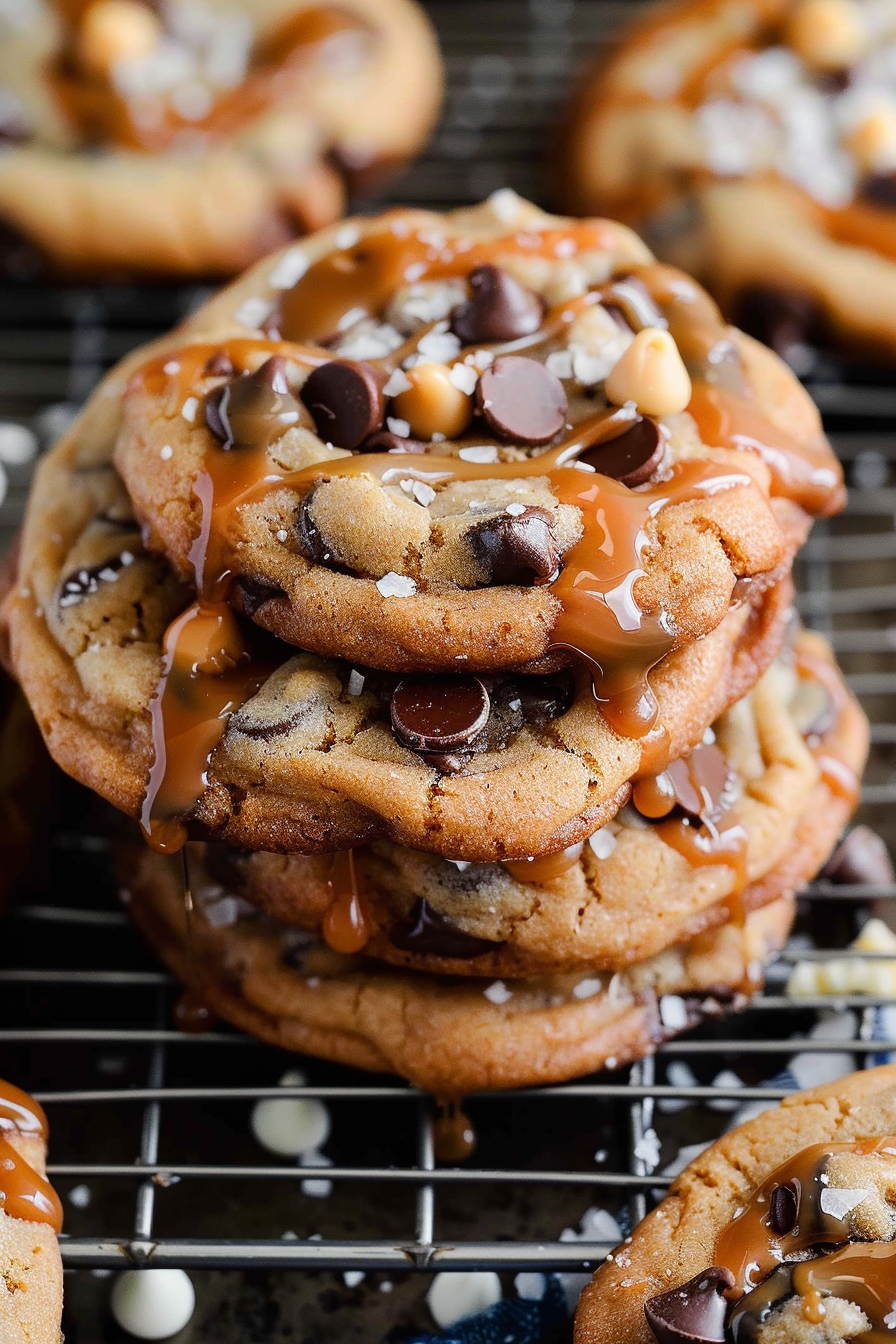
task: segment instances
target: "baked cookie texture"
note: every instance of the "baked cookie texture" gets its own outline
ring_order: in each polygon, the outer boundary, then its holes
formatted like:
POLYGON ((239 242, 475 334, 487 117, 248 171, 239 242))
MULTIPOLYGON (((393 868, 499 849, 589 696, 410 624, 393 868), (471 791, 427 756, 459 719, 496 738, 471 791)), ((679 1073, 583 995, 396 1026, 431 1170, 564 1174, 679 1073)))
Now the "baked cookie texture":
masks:
POLYGON ((663 1039, 709 1015, 743 1003, 761 984, 764 965, 785 940, 794 916, 794 901, 785 897, 747 916, 743 925, 730 923, 610 977, 577 972, 503 982, 432 975, 383 966, 359 956, 341 955, 312 937, 261 915, 207 881, 198 855, 191 857, 191 879, 197 898, 189 927, 178 863, 142 847, 124 858, 122 896, 133 918, 173 972, 220 1018, 273 1044, 379 1072, 396 1073, 439 1097, 458 1098, 471 1091, 552 1082, 623 1064, 653 1050, 663 1039))
POLYGON ((896 1066, 887 1064, 793 1096, 714 1142, 677 1178, 668 1195, 597 1272, 579 1302, 575 1326, 575 1344, 639 1344, 694 1339, 724 1342, 736 1337, 754 1339, 760 1344, 836 1344, 887 1337, 886 1315, 892 1311, 892 1264, 896 1218, 896 1066))
POLYGON ((820 638, 803 632, 747 695, 726 712, 695 751, 679 759, 658 805, 654 788, 636 784, 631 803, 585 842, 546 860, 486 865, 440 858, 384 841, 353 851, 352 857, 279 855, 208 845, 200 847, 201 861, 222 895, 236 896, 286 924, 319 935, 340 892, 352 886, 363 915, 365 956, 438 974, 515 977, 582 968, 613 971, 643 961, 753 908, 798 890, 826 858, 849 815, 868 744, 864 717, 839 677, 829 649, 820 638), (702 846, 688 842, 702 825, 702 846), (687 779, 698 785, 689 796, 687 779))
POLYGON ((63 1278, 57 1238, 62 1226, 62 1209, 58 1197, 46 1179, 47 1124, 43 1109, 23 1091, 0 1080, 0 1192, 4 1196, 0 1216, 0 1337, 7 1344, 61 1344, 63 1278))
POLYGON ((708 286, 727 314, 801 365, 807 344, 826 344, 892 359, 896 352, 896 225, 894 179, 896 168, 896 13, 890 5, 861 0, 680 0, 652 7, 636 19, 609 62, 587 74, 566 126, 556 187, 558 197, 573 210, 606 212, 636 227, 660 256, 690 270, 708 286))
POLYGON ((413 0, 341 0, 336 4, 273 0, 146 3, 142 0, 79 0, 58 6, 36 0, 31 5, 8 6, 0 20, 0 213, 7 269, 29 272, 35 254, 56 274, 90 276, 114 274, 204 277, 233 275, 273 247, 337 219, 346 209, 347 194, 383 180, 423 144, 435 120, 442 96, 442 70, 435 34, 413 0))

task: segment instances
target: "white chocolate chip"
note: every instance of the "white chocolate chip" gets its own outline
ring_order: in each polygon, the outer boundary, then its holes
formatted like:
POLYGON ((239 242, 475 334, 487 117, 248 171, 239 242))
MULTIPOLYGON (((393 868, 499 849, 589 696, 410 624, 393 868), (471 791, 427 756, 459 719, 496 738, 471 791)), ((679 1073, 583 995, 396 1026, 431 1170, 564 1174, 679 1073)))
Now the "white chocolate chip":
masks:
POLYGON ((499 1277, 492 1271, 444 1272, 435 1275, 428 1291, 426 1300, 433 1318, 440 1329, 447 1329, 459 1321, 487 1309, 501 1300, 502 1292, 499 1277))
MULTIPOLYGON (((328 1108, 318 1098, 285 1098, 272 1097, 259 1100, 253 1108, 251 1119, 252 1132, 259 1143, 270 1151, 281 1156, 292 1157, 319 1149, 329 1135, 331 1122, 328 1108)), ((281 1077, 280 1086, 303 1086, 306 1080, 298 1071, 290 1071, 281 1077)))
POLYGON ((687 1026, 688 1018, 686 1005, 683 999, 677 995, 663 995, 659 1001, 659 1010, 662 1023, 668 1030, 680 1030, 687 1026))
POLYGON ((602 981, 597 977, 589 977, 579 982, 574 986, 572 992, 575 999, 584 1000, 595 996, 602 990, 602 981))
POLYGON ((112 1287, 110 1302, 112 1314, 117 1324, 129 1334, 139 1339, 150 1340, 168 1339, 186 1326, 192 1317, 195 1307, 195 1294, 191 1280, 183 1270, 172 1268, 129 1270, 118 1275, 112 1287))
POLYGON ((38 449, 38 440, 36 435, 25 426, 9 422, 0 423, 0 462, 10 465, 23 465, 29 462, 36 456, 38 449))
POLYGON ((491 1002, 497 1005, 501 1005, 509 1001, 512 997, 513 993, 502 980, 498 980, 491 983, 483 992, 486 998, 491 1002))
POLYGON ((691 399, 691 382, 673 337, 666 331, 655 328, 646 328, 637 334, 606 379, 606 395, 613 404, 621 407, 632 400, 641 414, 660 416, 672 415, 684 411, 691 399))

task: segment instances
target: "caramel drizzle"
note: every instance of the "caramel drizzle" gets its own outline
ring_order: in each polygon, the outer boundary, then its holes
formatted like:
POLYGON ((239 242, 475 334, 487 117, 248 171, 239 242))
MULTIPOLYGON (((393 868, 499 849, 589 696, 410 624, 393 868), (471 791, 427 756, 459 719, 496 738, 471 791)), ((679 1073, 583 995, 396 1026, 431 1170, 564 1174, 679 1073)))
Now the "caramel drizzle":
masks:
POLYGON ((361 898, 353 850, 336 852, 333 856, 332 868, 326 883, 331 893, 332 901, 324 916, 322 927, 322 934, 328 946, 338 953, 349 955, 360 952, 370 939, 372 933, 361 898))
MULTIPOLYGON (((110 80, 95 80, 76 69, 69 53, 64 53, 49 66, 48 80, 68 119, 87 137, 98 137, 135 151, 163 152, 183 138, 201 143, 211 138, 222 140, 237 134, 246 123, 262 114, 279 99, 289 94, 289 83, 304 74, 334 40, 350 35, 371 41, 375 35, 358 17, 336 6, 322 5, 300 11, 256 46, 251 58, 253 67, 238 87, 217 95, 205 116, 193 120, 181 115, 170 99, 163 98, 157 118, 134 115, 140 101, 120 92, 110 80)), ((79 3, 64 5, 71 29, 76 29, 88 5, 79 3)))
MULTIPOLYGON (((195 712, 187 733, 182 694, 176 704, 167 684, 172 671, 186 662, 196 682, 195 660, 177 647, 207 604, 226 601, 230 580, 228 531, 237 509, 279 488, 308 492, 319 480, 366 473, 384 482, 410 477, 441 486, 453 481, 548 477, 559 502, 576 505, 584 515, 584 537, 571 549, 551 590, 560 605, 550 648, 570 650, 591 665, 596 695, 611 726, 621 734, 641 739, 653 759, 661 757, 666 740, 647 678, 651 668, 678 645, 663 612, 644 613, 635 598, 650 521, 663 507, 743 484, 750 478, 715 464, 678 463, 661 485, 635 492, 606 477, 576 469, 574 459, 589 448, 616 435, 626 411, 610 407, 582 421, 549 451, 512 463, 479 464, 437 453, 347 455, 291 473, 279 468, 265 445, 209 453, 193 487, 203 512, 201 526, 190 553, 201 605, 174 623, 166 635, 163 677, 152 707, 155 760, 143 811, 144 831, 169 849, 183 842, 185 827, 176 821, 177 803, 186 811, 200 798, 210 755, 222 737, 224 717, 258 689, 264 678, 244 668, 242 684, 192 690, 193 704, 216 712, 210 727, 195 712), (199 764, 177 765, 178 785, 169 785, 168 720, 178 720, 186 741, 198 738, 199 764)), ((463 275, 497 255, 559 257, 583 250, 613 248, 612 230, 598 222, 570 228, 519 231, 497 243, 445 238, 434 231, 404 229, 398 214, 389 229, 365 235, 355 247, 333 251, 317 261, 282 299, 282 328, 289 340, 231 342, 228 348, 236 362, 258 352, 278 353, 308 368, 327 362, 327 352, 294 342, 319 342, 331 336, 349 310, 357 316, 379 312, 401 282, 463 275)), ((820 511, 828 509, 839 477, 830 459, 789 439, 737 394, 698 385, 692 407, 705 441, 754 450, 768 461, 780 492, 820 511)), ((725 330, 699 288, 667 267, 633 268, 666 312, 676 339, 694 336, 692 355, 702 359, 725 330)), ((136 374, 148 390, 171 403, 199 380, 205 362, 220 346, 199 344, 185 348, 176 359, 161 357, 136 374)), ((532 341, 547 341, 591 295, 554 309, 532 341)), ((377 363, 388 369, 401 352, 377 363)))
POLYGON ((561 851, 541 856, 502 861, 501 866, 516 880, 537 885, 544 885, 562 876, 579 863, 584 849, 584 842, 572 845, 561 851))
MULTIPOLYGON (((48 1181, 37 1172, 5 1137, 0 1137, 0 1211, 15 1219, 46 1224, 58 1234, 62 1230, 63 1214, 60 1200, 48 1181)), ((26 1093, 10 1084, 0 1081, 0 1133, 15 1132, 23 1136, 45 1142, 47 1137, 46 1117, 40 1105, 26 1093)))

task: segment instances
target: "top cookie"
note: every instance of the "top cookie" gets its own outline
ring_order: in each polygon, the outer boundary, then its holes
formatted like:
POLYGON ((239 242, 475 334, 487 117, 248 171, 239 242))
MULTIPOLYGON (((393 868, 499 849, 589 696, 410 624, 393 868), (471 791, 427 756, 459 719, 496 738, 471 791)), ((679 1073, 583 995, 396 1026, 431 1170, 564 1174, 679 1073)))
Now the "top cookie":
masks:
POLYGON ((896 1249, 896 1067, 891 1065, 859 1073, 790 1098, 714 1142, 678 1177, 664 1202, 637 1227, 621 1252, 607 1260, 583 1294, 576 1317, 575 1344, 744 1344, 860 1344, 886 1339, 892 1329, 896 1249))
POLYGON ((435 119, 442 92, 441 64, 433 31, 413 0, 230 0, 67 0, 65 5, 33 0, 27 5, 6 5, 0 19, 0 222, 4 235, 0 259, 7 269, 29 271, 38 253, 54 272, 229 276, 290 238, 337 219, 345 210, 347 187, 371 186, 420 147, 435 119))
POLYGON ((773 356, 724 324, 705 293, 683 275, 658 266, 629 231, 601 220, 577 223, 544 214, 511 194, 500 193, 483 206, 445 216, 403 211, 340 226, 263 263, 183 325, 183 346, 149 362, 130 379, 115 458, 151 547, 165 552, 177 572, 207 595, 221 594, 278 636, 316 652, 394 671, 544 669, 580 656, 593 663, 600 698, 643 696, 647 671, 666 653, 715 629, 729 608, 737 581, 770 574, 790 559, 785 534, 841 504, 842 480, 808 397, 773 356))
POLYGON ((608 212, 639 229, 662 258, 688 267, 706 283, 731 317, 797 363, 806 361, 806 343, 859 344, 892 359, 896 352, 896 6, 871 0, 679 0, 647 9, 608 65, 590 75, 572 114, 560 160, 558 195, 571 209, 608 212))

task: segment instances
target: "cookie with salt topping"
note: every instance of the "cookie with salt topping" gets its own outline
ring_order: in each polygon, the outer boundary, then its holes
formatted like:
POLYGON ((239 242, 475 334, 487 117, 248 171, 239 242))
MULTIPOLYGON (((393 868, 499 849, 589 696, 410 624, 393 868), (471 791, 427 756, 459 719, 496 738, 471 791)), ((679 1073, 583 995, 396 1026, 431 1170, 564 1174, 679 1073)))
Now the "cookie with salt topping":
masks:
POLYGON ((729 317, 778 351, 802 374, 812 366, 812 347, 820 345, 890 360, 896 355, 894 240, 896 236, 896 10, 892 5, 850 0, 679 0, 643 8, 611 57, 585 74, 557 158, 556 195, 570 210, 606 212, 638 229, 662 259, 686 267, 708 287, 729 317))
POLYGON ((224 586, 232 603, 277 636, 314 651, 396 671, 545 669, 587 657, 602 697, 639 700, 650 663, 718 627, 743 581, 759 579, 789 562, 791 532, 842 503, 842 478, 806 393, 771 354, 724 324, 707 294, 685 276, 658 265, 632 233, 608 221, 559 219, 503 192, 479 207, 446 215, 401 210, 339 226, 259 265, 180 327, 181 348, 145 363, 129 380, 116 459, 151 547, 165 553, 179 574, 210 592, 224 586))

